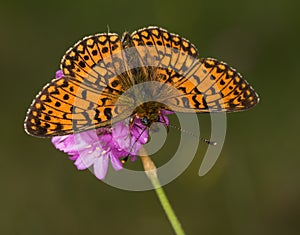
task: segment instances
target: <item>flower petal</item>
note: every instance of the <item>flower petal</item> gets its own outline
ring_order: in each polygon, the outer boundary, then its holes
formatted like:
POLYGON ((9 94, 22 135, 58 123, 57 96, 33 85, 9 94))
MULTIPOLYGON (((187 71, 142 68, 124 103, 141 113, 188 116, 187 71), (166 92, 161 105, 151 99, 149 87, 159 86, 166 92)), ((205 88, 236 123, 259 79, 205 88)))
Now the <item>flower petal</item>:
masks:
POLYGON ((62 151, 70 155, 73 155, 77 153, 78 152, 77 150, 78 146, 76 144, 74 140, 74 135, 67 135, 65 136, 60 136, 52 137, 52 139, 51 140, 54 146, 61 151, 62 151))
POLYGON ((123 166, 121 162, 118 157, 113 156, 113 154, 110 154, 110 160, 113 168, 117 171, 121 170, 122 168, 123 170, 123 166))
POLYGON ((93 167, 95 176, 99 179, 102 180, 105 178, 107 171, 108 166, 108 162, 109 160, 107 155, 102 155, 104 156, 99 157, 95 162, 93 167))
POLYGON ((56 70, 56 79, 58 79, 64 76, 63 71, 62 70, 58 70, 57 72, 56 70))
POLYGON ((81 152, 80 151, 79 156, 74 163, 80 171, 81 170, 91 167, 90 166, 100 157, 95 156, 95 152, 96 151, 92 152, 88 150, 87 150, 83 152, 81 152))
POLYGON ((119 122, 117 123, 116 123, 112 131, 112 134, 114 138, 118 138, 127 136, 129 132, 129 126, 127 125, 123 122, 119 122))

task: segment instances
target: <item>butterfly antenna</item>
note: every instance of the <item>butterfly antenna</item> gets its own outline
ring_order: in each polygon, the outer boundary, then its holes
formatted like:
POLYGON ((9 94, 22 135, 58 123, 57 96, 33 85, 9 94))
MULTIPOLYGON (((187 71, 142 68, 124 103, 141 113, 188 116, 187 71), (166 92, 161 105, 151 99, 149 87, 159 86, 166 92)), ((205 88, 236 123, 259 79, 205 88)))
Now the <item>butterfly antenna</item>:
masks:
POLYGON ((196 135, 192 132, 188 131, 176 126, 170 125, 169 125, 170 127, 178 130, 182 132, 190 135, 201 140, 202 141, 210 145, 215 146, 217 145, 217 142, 208 140, 208 139, 201 137, 200 137, 196 135))
POLYGON ((110 28, 108 24, 107 23, 107 27, 108 35, 110 32, 110 28))

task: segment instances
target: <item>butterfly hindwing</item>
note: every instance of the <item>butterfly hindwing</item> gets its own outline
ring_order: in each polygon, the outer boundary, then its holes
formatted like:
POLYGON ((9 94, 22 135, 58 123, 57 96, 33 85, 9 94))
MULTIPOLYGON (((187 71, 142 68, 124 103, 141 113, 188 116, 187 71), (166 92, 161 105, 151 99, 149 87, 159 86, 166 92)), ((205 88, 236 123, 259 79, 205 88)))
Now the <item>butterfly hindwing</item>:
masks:
POLYGON ((172 70, 168 69, 159 69, 160 77, 164 77, 165 82, 170 84, 174 87, 176 87, 181 94, 173 97, 169 97, 168 104, 174 111, 183 112, 232 112, 244 110, 252 107, 258 103, 258 96, 254 90, 240 74, 236 72, 236 70, 230 67, 225 63, 210 58, 200 59, 185 75, 179 74, 172 70))

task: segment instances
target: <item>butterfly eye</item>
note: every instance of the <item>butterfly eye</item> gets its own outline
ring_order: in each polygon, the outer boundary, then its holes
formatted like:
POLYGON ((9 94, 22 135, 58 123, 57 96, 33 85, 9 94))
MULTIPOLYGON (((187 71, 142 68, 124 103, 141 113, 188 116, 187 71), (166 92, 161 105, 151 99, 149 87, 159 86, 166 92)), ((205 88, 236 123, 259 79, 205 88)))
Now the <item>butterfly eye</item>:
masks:
POLYGON ((148 119, 145 117, 143 117, 140 119, 143 125, 148 126, 149 124, 148 119))

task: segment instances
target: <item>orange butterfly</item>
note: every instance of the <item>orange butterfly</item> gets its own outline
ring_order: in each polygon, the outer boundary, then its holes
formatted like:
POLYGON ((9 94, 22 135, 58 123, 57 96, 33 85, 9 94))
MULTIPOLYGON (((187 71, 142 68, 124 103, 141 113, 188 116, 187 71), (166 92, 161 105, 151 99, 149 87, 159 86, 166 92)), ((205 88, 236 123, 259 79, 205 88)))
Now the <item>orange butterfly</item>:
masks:
POLYGON ((71 134, 96 128, 108 126, 115 122, 131 117, 140 117, 146 127, 157 120, 161 109, 177 112, 230 112, 241 111, 255 106, 259 100, 258 96, 254 90, 241 75, 225 63, 210 58, 198 59, 198 52, 194 45, 187 40, 158 27, 149 27, 141 29, 130 34, 125 32, 122 38, 113 33, 106 33, 89 36, 82 39, 66 52, 61 62, 61 70, 65 76, 53 80, 42 89, 29 108, 25 122, 25 129, 29 135, 41 137, 48 137, 71 134))

